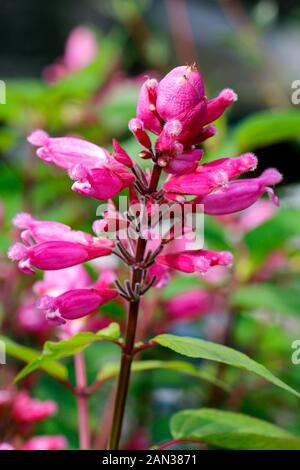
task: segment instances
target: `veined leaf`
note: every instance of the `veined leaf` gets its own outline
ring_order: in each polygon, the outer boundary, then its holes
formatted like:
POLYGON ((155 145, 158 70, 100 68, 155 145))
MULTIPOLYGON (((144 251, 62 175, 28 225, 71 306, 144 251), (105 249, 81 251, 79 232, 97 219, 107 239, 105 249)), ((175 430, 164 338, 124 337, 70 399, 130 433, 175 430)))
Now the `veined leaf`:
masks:
POLYGON ((98 333, 85 332, 79 333, 68 339, 56 342, 47 341, 41 354, 35 358, 23 369, 20 372, 15 379, 15 381, 19 381, 32 372, 39 368, 43 368, 49 364, 49 362, 73 355, 83 350, 93 343, 101 341, 114 341, 118 339, 120 335, 119 325, 116 323, 112 323, 107 327, 97 332, 98 333))
MULTIPOLYGON (((34 361, 38 358, 40 353, 37 351, 28 347, 18 344, 9 338, 0 335, 0 340, 4 342, 5 346, 6 353, 10 356, 15 358, 23 362, 30 363, 34 361)), ((54 360, 50 360, 46 363, 41 365, 41 368, 51 376, 63 380, 67 380, 68 376, 68 372, 66 367, 62 364, 54 360)))
POLYGON ((227 449, 242 450, 300 450, 300 439, 288 432, 276 426, 265 421, 242 414, 206 408, 196 410, 184 410, 174 415, 171 420, 171 433, 174 439, 185 439, 198 440, 207 444, 227 449))
POLYGON ((293 389, 271 373, 267 368, 253 360, 243 353, 228 347, 221 344, 211 342, 196 338, 175 336, 175 335, 163 334, 155 337, 151 340, 178 353, 189 357, 200 358, 210 360, 227 364, 253 373, 297 396, 300 397, 300 393, 293 389))

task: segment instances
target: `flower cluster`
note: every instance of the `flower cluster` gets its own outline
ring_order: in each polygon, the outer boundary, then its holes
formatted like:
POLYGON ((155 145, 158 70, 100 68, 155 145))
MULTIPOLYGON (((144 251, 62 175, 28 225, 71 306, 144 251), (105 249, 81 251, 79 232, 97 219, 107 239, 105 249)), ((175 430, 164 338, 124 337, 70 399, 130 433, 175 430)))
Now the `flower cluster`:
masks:
MULTIPOLYGON (((51 137, 43 130, 36 130, 28 138, 29 142, 37 147, 37 156, 47 163, 55 165, 67 171, 73 182, 72 189, 82 195, 100 200, 109 200, 108 208, 102 220, 95 221, 93 228, 96 235, 74 230, 62 223, 36 220, 28 214, 22 213, 17 215, 13 221, 20 230, 23 243, 17 243, 10 248, 8 257, 19 262, 19 267, 25 274, 34 274, 35 268, 47 271, 64 269, 80 265, 87 261, 114 254, 120 258, 138 274, 133 283, 128 282, 124 288, 117 280, 117 291, 98 283, 64 291, 54 296, 44 294, 37 305, 46 315, 49 322, 54 325, 85 316, 95 311, 104 303, 114 298, 118 294, 133 303, 152 286, 162 287, 166 283, 173 269, 186 273, 204 273, 213 266, 228 266, 234 261, 230 252, 217 252, 204 249, 190 250, 185 248, 184 243, 178 244, 172 226, 167 237, 164 233, 156 244, 145 236, 151 234, 151 225, 145 230, 136 222, 137 236, 129 240, 120 240, 118 232, 133 220, 129 210, 124 216, 111 199, 128 187, 130 206, 138 202, 149 217, 153 212, 156 203, 172 206, 175 202, 197 208, 198 203, 203 205, 205 214, 220 215, 233 213, 252 206, 266 191, 274 203, 279 204, 271 186, 281 181, 281 176, 276 169, 268 169, 260 177, 249 179, 235 179, 244 173, 254 170, 257 165, 257 159, 251 152, 235 157, 226 157, 207 163, 201 163, 204 153, 200 145, 217 131, 212 125, 238 97, 231 89, 224 89, 217 97, 210 100, 206 97, 202 78, 196 65, 176 67, 161 80, 147 79, 141 87, 136 115, 129 123, 129 128, 140 145, 144 147, 138 156, 152 162, 152 170, 143 171, 138 162, 130 157, 117 140, 113 141, 113 153, 77 137, 51 137), (114 240, 107 237, 110 220, 114 220, 117 234, 114 240), (149 132, 157 137, 153 145, 149 132), (160 179, 164 173, 166 178, 160 187, 160 179)), ((185 226, 182 233, 184 239, 185 226)))

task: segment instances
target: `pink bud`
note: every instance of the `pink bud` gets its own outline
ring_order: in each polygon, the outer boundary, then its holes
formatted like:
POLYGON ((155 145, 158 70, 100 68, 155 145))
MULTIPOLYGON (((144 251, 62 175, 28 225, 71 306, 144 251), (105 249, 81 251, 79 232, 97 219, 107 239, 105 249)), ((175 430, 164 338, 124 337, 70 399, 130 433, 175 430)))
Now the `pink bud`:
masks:
POLYGON ((202 78, 195 65, 190 66, 184 66, 176 67, 163 78, 159 83, 157 91, 157 110, 159 115, 166 121, 172 119, 177 119, 182 115, 187 113, 195 107, 204 97, 204 86, 202 78))
POLYGON ((243 179, 231 182, 226 186, 196 201, 203 204, 205 213, 211 215, 225 215, 243 210, 253 205, 263 193, 267 192, 275 205, 278 205, 278 199, 274 195, 273 191, 268 185, 278 184, 282 178, 281 174, 276 169, 268 169, 259 178, 243 179))
POLYGON ((66 448, 67 444, 65 437, 60 435, 52 436, 42 435, 44 436, 35 436, 30 439, 20 447, 19 446, 19 450, 62 450, 66 448))
POLYGON ((175 155, 184 149, 181 143, 176 142, 177 137, 179 136, 182 130, 182 126, 180 121, 174 119, 167 122, 164 127, 160 135, 156 141, 155 146, 156 152, 171 155, 175 155))
POLYGON ((82 26, 78 26, 71 31, 68 37, 66 42, 64 56, 63 61, 69 71, 74 71, 79 70, 85 67, 91 63, 95 57, 97 53, 97 44, 96 39, 92 31, 87 28, 82 26))
POLYGON ((144 82, 141 88, 138 100, 137 109, 137 116, 143 123, 144 127, 155 134, 159 134, 162 130, 162 126, 160 121, 156 115, 156 106, 157 88, 158 84, 157 80, 153 79, 149 79, 144 82))
POLYGON ((76 164, 81 164, 88 168, 96 168, 101 166, 108 161, 109 155, 106 150, 90 142, 74 137, 61 137, 51 138, 43 130, 36 130, 28 137, 28 141, 34 146, 38 146, 37 155, 47 163, 52 163, 62 168, 67 169, 71 168, 76 164))
POLYGON ((206 272, 210 266, 218 265, 227 265, 232 263, 232 257, 231 253, 227 252, 217 252, 205 250, 189 250, 179 253, 175 253, 157 256, 157 262, 159 263, 186 273, 201 272, 206 272))
POLYGON ((204 152, 202 149, 196 149, 189 151, 175 157, 172 157, 167 160, 167 165, 163 168, 167 173, 180 175, 184 174, 188 174, 196 171, 199 161, 202 159, 204 152))
POLYGON ((117 291, 112 289, 91 288, 89 289, 77 289, 66 292, 57 297, 43 296, 38 302, 37 307, 46 314, 47 319, 51 325, 58 325, 66 322, 64 320, 72 320, 81 318, 95 311, 102 305, 118 295, 117 291))
POLYGON ((151 141, 147 133, 145 132, 143 123, 140 119, 136 118, 132 118, 129 122, 128 126, 130 131, 132 132, 138 142, 145 147, 149 149, 153 148, 152 147, 151 141))
POLYGON ((218 119, 225 111, 230 105, 237 101, 238 97, 236 93, 231 89, 223 89, 220 93, 216 98, 207 101, 207 109, 203 124, 205 125, 210 123, 218 119))
POLYGON ((45 242, 29 247, 29 248, 19 243, 17 243, 11 247, 8 253, 9 258, 15 261, 19 261, 19 269, 30 275, 34 273, 32 266, 42 270, 54 270, 61 269, 76 265, 98 257, 107 255, 111 253, 114 242, 107 239, 102 239, 98 238, 93 245, 86 245, 64 241, 53 241, 45 242))
POLYGON ((116 139, 113 139, 114 158, 121 164, 129 168, 132 168, 133 164, 133 162, 132 160, 127 153, 122 147, 116 139))
POLYGON ((27 423, 38 421, 42 420, 56 413, 57 411, 57 406, 55 402, 51 400, 45 401, 36 400, 31 398, 26 391, 20 391, 14 398, 11 411, 12 417, 16 422, 27 423))

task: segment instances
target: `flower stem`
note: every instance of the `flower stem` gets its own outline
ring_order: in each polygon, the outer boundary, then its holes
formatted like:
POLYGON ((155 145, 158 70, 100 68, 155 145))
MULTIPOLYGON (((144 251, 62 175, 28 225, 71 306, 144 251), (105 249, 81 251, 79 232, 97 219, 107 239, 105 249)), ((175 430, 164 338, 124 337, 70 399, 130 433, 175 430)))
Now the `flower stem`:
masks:
MULTIPOLYGON (((134 348, 137 324, 140 302, 139 298, 136 300, 131 300, 129 304, 128 320, 126 328, 125 339, 122 351, 120 370, 116 394, 111 432, 108 445, 108 450, 117 450, 119 446, 127 396, 132 362, 135 350, 134 348)), ((132 290, 135 291, 136 284, 140 284, 142 280, 144 269, 137 264, 143 261, 148 241, 140 236, 137 242, 135 262, 132 269, 131 284, 132 290)), ((161 173, 161 168, 156 163, 153 168, 148 190, 148 194, 156 192, 161 173)))
POLYGON ((76 387, 76 394, 78 413, 79 442, 80 449, 86 449, 90 448, 90 434, 88 414, 88 398, 85 394, 84 391, 86 387, 86 373, 85 366, 84 357, 82 352, 76 354, 74 359, 75 363, 76 387))

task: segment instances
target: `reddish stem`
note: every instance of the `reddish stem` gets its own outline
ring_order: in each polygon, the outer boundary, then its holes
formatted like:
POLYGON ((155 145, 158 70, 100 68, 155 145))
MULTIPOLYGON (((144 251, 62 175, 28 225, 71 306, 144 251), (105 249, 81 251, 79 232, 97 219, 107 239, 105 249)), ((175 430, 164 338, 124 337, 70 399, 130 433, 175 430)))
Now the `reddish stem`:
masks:
POLYGON ((133 354, 135 354, 152 347, 157 346, 155 345, 159 344, 153 341, 149 341, 151 342, 142 343, 144 344, 138 346, 134 348, 133 354))
POLYGON ((79 443, 81 449, 90 449, 90 434, 88 414, 88 398, 85 392, 86 386, 86 372, 84 358, 82 351, 81 353, 76 354, 74 358, 75 364, 76 386, 76 396, 78 412, 79 443))
MULTIPOLYGON (((121 363, 116 394, 113 419, 110 437, 108 445, 108 450, 118 450, 121 433, 129 384, 131 370, 131 366, 134 354, 134 347, 137 325, 140 302, 140 297, 136 300, 130 300, 129 305, 128 320, 126 330, 124 344, 122 350, 121 363)), ((134 266, 132 265, 131 286, 134 293, 137 285, 141 283, 145 269, 138 267, 144 258, 147 245, 147 240, 140 236, 137 242, 134 266)), ((162 170, 159 165, 154 164, 150 181, 147 193, 152 194, 156 192, 162 170)))

